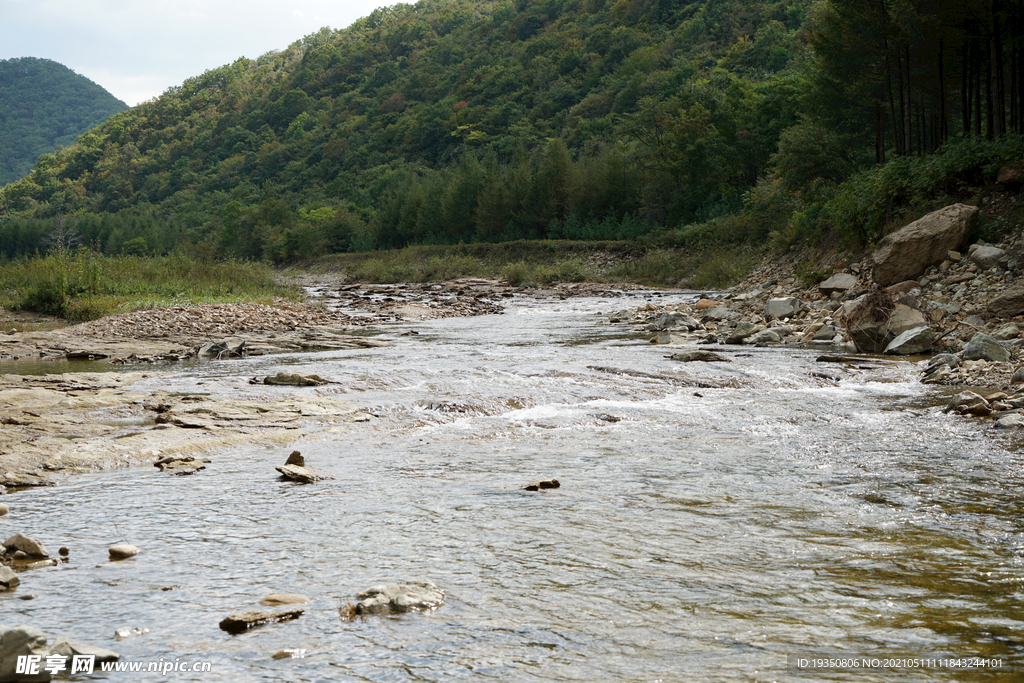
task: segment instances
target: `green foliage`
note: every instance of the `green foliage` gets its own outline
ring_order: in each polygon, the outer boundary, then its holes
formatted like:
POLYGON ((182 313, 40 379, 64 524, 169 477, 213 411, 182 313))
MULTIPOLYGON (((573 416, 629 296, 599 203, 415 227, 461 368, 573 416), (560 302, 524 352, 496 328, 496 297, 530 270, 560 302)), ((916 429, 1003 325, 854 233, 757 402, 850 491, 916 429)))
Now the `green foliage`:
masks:
POLYGON ((75 251, 56 249, 46 255, 6 262, 0 265, 0 289, 6 293, 0 301, 4 307, 45 313, 77 321, 87 320, 127 310, 202 302, 228 302, 289 296, 289 292, 277 284, 269 267, 260 263, 235 261, 217 261, 203 256, 200 249, 191 254, 182 251, 166 256, 150 258, 131 256, 104 256, 83 247, 75 251))
POLYGON ((0 187, 27 175, 40 155, 72 144, 78 136, 117 113, 126 110, 128 106, 88 79, 51 60, 25 57, 0 61, 0 187))
POLYGON ((288 262, 331 251, 546 237, 635 239, 652 228, 715 218, 738 208, 773 153, 780 133, 798 110, 789 64, 801 51, 796 18, 806 10, 804 0, 747 3, 705 0, 685 7, 663 0, 552 2, 548 0, 423 0, 381 9, 341 31, 321 30, 284 50, 215 68, 87 132, 72 146, 41 158, 30 176, 0 190, 0 216, 19 224, 0 227, 0 246, 8 255, 32 254, 35 223, 61 213, 81 217, 83 238, 109 254, 141 252, 164 254, 178 242, 206 242, 221 256, 288 262))

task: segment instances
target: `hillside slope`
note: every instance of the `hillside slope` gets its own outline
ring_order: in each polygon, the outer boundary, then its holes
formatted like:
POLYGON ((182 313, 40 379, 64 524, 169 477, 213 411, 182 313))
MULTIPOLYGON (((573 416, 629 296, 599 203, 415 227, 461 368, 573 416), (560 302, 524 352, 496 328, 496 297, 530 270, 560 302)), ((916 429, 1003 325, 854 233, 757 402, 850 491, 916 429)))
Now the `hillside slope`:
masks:
POLYGON ((27 57, 0 61, 0 186, 28 175, 40 155, 72 144, 79 135, 103 122, 112 115, 127 110, 128 106, 95 83, 60 64, 51 60, 27 57))

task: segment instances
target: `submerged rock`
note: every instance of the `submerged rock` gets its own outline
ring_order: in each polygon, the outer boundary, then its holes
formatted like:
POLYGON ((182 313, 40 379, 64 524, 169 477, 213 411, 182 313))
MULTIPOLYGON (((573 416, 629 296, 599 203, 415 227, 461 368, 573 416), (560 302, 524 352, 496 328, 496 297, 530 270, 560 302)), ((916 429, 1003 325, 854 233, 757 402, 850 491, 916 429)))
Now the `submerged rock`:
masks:
POLYGON ((682 362, 692 362, 696 361, 711 362, 731 362, 730 360, 714 352, 702 350, 696 350, 672 354, 669 359, 682 362))
POLYGON ((430 580, 414 580, 406 582, 376 585, 356 595, 355 615, 371 614, 400 613, 411 611, 422 611, 436 609, 444 603, 444 593, 430 580))
POLYGON ((278 606, 290 604, 305 604, 311 601, 306 595, 286 593, 287 594, 271 594, 259 600, 259 603, 266 606, 278 606))
POLYGON ((537 491, 543 489, 551 489, 560 488, 560 483, 557 479, 553 479, 535 480, 530 482, 522 489, 529 491, 537 491))
POLYGON ((261 381, 264 385, 287 386, 319 386, 331 383, 330 380, 325 379, 315 374, 305 374, 280 372, 273 376, 267 376, 261 381))

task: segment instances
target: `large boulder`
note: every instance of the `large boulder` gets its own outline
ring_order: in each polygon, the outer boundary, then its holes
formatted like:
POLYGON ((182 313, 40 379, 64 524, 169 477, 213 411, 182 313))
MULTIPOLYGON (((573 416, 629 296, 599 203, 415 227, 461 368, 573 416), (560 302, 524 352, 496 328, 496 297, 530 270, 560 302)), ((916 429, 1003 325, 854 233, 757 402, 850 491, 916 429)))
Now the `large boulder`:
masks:
POLYGON ((973 229, 977 218, 978 208, 958 203, 930 213, 885 237, 874 254, 873 278, 878 285, 885 286, 920 276, 929 267, 945 260, 950 250, 959 250, 973 229))
POLYGON ((46 645, 46 636, 39 630, 29 625, 20 625, 12 627, 0 625, 0 681, 24 682, 51 681, 51 676, 42 666, 45 662, 45 657, 49 654, 46 645), (41 663, 36 674, 16 673, 18 656, 39 656, 41 663))
POLYGON ((931 327, 921 326, 904 332, 892 340, 885 349, 884 353, 890 355, 912 355, 927 352, 932 348, 934 333, 931 327))

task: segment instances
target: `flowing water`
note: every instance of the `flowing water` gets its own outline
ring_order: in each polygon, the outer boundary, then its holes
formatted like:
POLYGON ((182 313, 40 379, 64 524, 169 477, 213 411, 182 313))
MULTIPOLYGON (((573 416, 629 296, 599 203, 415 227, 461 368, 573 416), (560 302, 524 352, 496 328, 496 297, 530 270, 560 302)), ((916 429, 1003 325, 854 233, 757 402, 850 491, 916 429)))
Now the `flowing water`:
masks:
POLYGON ((179 366, 150 387, 250 396, 293 392, 347 398, 376 416, 369 422, 316 432, 294 444, 309 464, 337 477, 311 486, 279 482, 275 470, 292 448, 257 444, 215 451, 207 471, 179 478, 142 468, 73 477, 54 488, 24 491, 5 499, 15 510, 0 522, 0 534, 22 531, 73 549, 69 564, 24 572, 18 592, 0 595, 0 622, 33 624, 52 637, 63 634, 119 651, 127 662, 211 662, 212 672, 95 674, 97 679, 125 681, 818 681, 1023 680, 1024 671, 1024 456, 1016 437, 993 432, 985 422, 941 414, 941 392, 916 383, 913 363, 881 361, 857 365, 816 364, 817 351, 733 348, 730 363, 675 363, 631 327, 604 324, 608 312, 644 302, 637 297, 512 304, 505 315, 411 323, 385 331, 392 345, 379 349, 263 357, 179 366), (432 612, 342 621, 337 610, 359 591, 385 579, 430 578, 447 593, 447 604, 432 612), (313 599, 302 618, 231 637, 217 623, 274 592, 300 592, 313 599), (249 387, 246 378, 280 371, 315 372, 340 383, 311 389, 249 387), (798 660, 817 656, 923 660, 916 667, 801 669, 798 660), (106 547, 124 538, 145 550, 130 562, 106 563, 106 547), (938 659, 992 658, 1002 665, 965 670, 938 659), (558 490, 525 492, 521 485, 548 476, 562 481, 558 490), (285 648, 305 649, 305 657, 275 661, 270 655, 285 648), (145 634, 114 640, 118 628, 150 629, 145 634))

